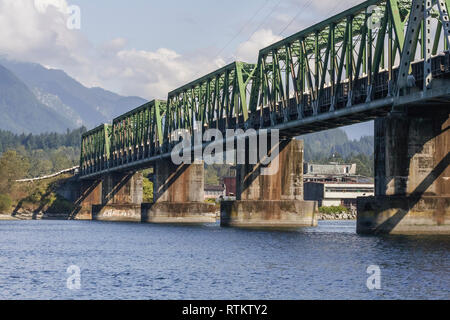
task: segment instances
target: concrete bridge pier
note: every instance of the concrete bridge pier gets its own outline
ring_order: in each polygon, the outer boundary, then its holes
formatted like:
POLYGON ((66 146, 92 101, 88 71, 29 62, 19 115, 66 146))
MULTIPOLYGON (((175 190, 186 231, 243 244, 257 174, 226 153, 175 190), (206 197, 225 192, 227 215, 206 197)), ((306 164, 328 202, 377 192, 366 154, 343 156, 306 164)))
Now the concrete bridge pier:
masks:
POLYGON ((74 194, 75 197, 70 196, 65 198, 74 200, 75 211, 70 213, 70 219, 81 220, 92 220, 92 205, 98 205, 102 203, 102 179, 97 179, 95 180, 89 180, 75 181, 68 184, 70 186, 66 189, 69 191, 69 194, 74 194))
POLYGON ((168 223, 191 224, 212 223, 216 222, 216 210, 214 204, 209 204, 204 202, 204 162, 189 164, 176 165, 169 159, 157 161, 154 166, 153 186, 154 194, 154 203, 142 203, 142 221, 152 223, 168 223))
MULTIPOLYGON (((304 201, 303 194, 303 141, 292 139, 280 141, 279 148, 278 161, 271 164, 278 163, 278 170, 272 166, 273 175, 263 175, 261 170, 264 166, 260 163, 254 165, 248 164, 237 165, 237 201, 225 201, 221 203, 221 226, 260 228, 292 228, 317 225, 317 219, 315 215, 317 208, 317 202, 311 201, 304 201)), ((246 163, 248 163, 249 151, 246 151, 246 163)))
POLYGON ((118 221, 141 222, 141 205, 143 198, 142 179, 143 181, 142 173, 138 172, 132 172, 130 173, 112 173, 106 174, 102 177, 101 186, 101 204, 94 204, 92 207, 92 220, 111 221, 118 221))
POLYGON ((450 121, 448 109, 444 108, 430 110, 431 106, 421 111, 412 111, 408 113, 393 113, 387 117, 375 121, 375 197, 358 198, 357 232, 361 234, 419 234, 423 233, 440 234, 450 234, 450 121))

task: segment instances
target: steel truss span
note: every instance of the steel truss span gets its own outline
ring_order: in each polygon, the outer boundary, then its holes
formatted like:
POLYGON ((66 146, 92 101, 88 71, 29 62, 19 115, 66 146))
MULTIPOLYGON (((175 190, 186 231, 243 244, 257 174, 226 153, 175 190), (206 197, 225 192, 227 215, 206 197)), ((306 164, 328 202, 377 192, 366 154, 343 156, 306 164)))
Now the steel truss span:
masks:
POLYGON ((177 141, 171 141, 171 133, 179 129, 187 130, 192 134, 196 123, 200 123, 202 130, 216 128, 223 132, 227 129, 280 129, 283 136, 290 136, 313 132, 369 120, 385 115, 393 109, 408 105, 434 105, 440 108, 449 108, 450 96, 450 56, 449 52, 450 32, 449 14, 450 0, 369 0, 308 28, 261 50, 256 65, 237 61, 168 93, 167 101, 154 100, 113 120, 112 124, 105 124, 83 134, 80 164, 82 178, 94 178, 106 172, 133 169, 148 166, 155 160, 168 157, 177 141))

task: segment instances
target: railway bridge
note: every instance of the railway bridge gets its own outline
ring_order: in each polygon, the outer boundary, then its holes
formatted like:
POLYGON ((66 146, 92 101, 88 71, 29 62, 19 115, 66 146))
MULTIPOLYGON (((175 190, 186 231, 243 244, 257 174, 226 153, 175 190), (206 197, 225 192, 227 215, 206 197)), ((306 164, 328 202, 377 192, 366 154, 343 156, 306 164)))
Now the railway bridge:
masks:
MULTIPOLYGON (((168 93, 168 99, 151 101, 113 120, 111 124, 103 124, 83 135, 80 165, 79 215, 108 220, 126 220, 162 223, 201 223, 215 220, 214 207, 203 202, 203 165, 200 161, 175 165, 170 157, 180 140, 172 134, 180 129, 194 136, 196 129, 202 135, 209 129, 218 129, 225 136, 228 129, 253 130, 257 133, 279 134, 278 172, 269 176, 261 174, 262 163, 237 164, 237 200, 221 203, 221 224, 225 226, 264 227, 293 227, 317 224, 315 217, 316 203, 303 200, 303 145, 295 136, 375 119, 375 197, 359 198, 357 232, 362 233, 449 233, 450 189, 450 119, 450 25, 449 18, 450 0, 369 0, 260 50, 257 63, 234 62, 168 93), (154 174, 154 204, 142 204, 142 177, 137 171, 152 167, 154 174)), ((193 144, 190 151, 193 159, 197 148, 193 144)), ((248 147, 244 158, 251 157, 248 147)), ((237 137, 231 137, 232 144, 236 144, 237 137)), ((224 139, 223 144, 230 143, 230 138, 224 139)), ((205 142, 199 149, 207 147, 205 142)))

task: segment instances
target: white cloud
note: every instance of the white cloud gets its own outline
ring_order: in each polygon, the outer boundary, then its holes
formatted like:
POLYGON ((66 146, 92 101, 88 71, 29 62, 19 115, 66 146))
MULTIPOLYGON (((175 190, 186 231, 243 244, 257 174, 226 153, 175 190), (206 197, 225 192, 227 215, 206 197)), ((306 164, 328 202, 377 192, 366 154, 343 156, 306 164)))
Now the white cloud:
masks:
POLYGON ((272 30, 268 29, 262 29, 254 33, 249 40, 239 45, 236 51, 235 56, 237 60, 253 63, 257 61, 258 54, 261 49, 270 45, 282 39, 282 37, 274 34, 272 30))
POLYGON ((68 17, 66 0, 0 0, 0 54, 18 60, 35 62, 54 68, 62 69, 87 86, 98 86, 127 95, 137 95, 148 99, 155 98, 166 98, 169 91, 203 74, 213 70, 223 65, 223 61, 219 59, 213 61, 208 57, 189 57, 183 56, 170 49, 162 48, 155 51, 147 51, 132 49, 126 49, 127 40, 123 38, 117 38, 96 47, 87 40, 81 32, 74 30, 69 30, 66 26, 68 17))
POLYGON ((44 64, 62 67, 66 65, 71 65, 78 66, 86 62, 86 58, 83 52, 89 52, 89 43, 83 38, 79 32, 74 32, 66 28, 66 21, 67 17, 65 11, 67 7, 67 3, 63 0, 59 1, 41 0, 32 1, 26 0, 2 0, 0 3, 0 27, 2 31, 0 34, 0 52, 7 55, 12 58, 20 60, 39 62, 44 64))
MULTIPOLYGON (((211 59, 211 50, 198 51, 195 55, 185 56, 167 48, 162 48, 152 51, 129 49, 125 38, 118 38, 96 46, 89 42, 82 32, 75 30, 70 30, 66 27, 68 16, 68 4, 66 0, 0 0, 0 54, 18 60, 35 62, 54 68, 62 69, 87 86, 99 86, 126 95, 138 95, 148 99, 153 98, 166 98, 168 92, 225 64, 222 58, 211 59)), ((305 0, 291 0, 290 4, 284 8, 286 12, 277 12, 267 26, 254 33, 249 40, 242 43, 237 47, 234 56, 237 60, 256 62, 259 50, 281 39, 276 33, 290 21, 289 17, 295 15, 300 5, 304 4, 305 0)), ((326 13, 324 9, 336 6, 335 0, 313 1, 311 14, 305 13, 312 18, 326 13)), ((341 0, 339 6, 348 6, 355 3, 355 0, 341 0)), ((300 21, 295 21, 290 27, 297 32, 300 21)))
POLYGON ((102 83, 112 83, 118 81, 121 83, 123 90, 129 94, 137 95, 141 92, 150 92, 155 96, 159 98, 165 98, 168 92, 185 83, 191 81, 197 72, 201 70, 205 73, 219 67, 215 63, 186 58, 169 49, 161 48, 154 52, 138 50, 121 50, 117 52, 111 60, 107 61, 107 65, 111 66, 107 74, 100 74, 100 79, 102 83))
POLYGON ((57 9, 61 12, 66 12, 68 7, 66 1, 64 0, 34 0, 34 4, 39 13, 45 13, 48 7, 52 6, 57 9))

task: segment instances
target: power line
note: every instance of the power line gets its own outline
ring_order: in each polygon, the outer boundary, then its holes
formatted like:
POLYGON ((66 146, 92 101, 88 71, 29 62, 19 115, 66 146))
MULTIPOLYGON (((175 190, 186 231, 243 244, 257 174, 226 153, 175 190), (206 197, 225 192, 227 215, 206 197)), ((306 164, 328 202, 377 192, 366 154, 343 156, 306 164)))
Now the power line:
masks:
POLYGON ((267 23, 267 21, 270 17, 278 8, 282 1, 283 0, 279 0, 278 2, 273 8, 264 18, 262 21, 257 27, 244 42, 246 42, 250 40, 257 31, 259 31, 262 26, 267 23))
POLYGON ((303 5, 304 6, 300 8, 298 12, 291 20, 283 29, 278 35, 281 36, 287 28, 289 28, 291 25, 304 9, 306 9, 312 4, 313 0, 310 0, 309 2, 303 5))
MULTIPOLYGON (((224 50, 241 34, 252 21, 266 6, 269 2, 271 0, 266 0, 260 8, 255 12, 251 18, 247 20, 247 21, 243 26, 234 36, 231 40, 229 40, 227 44, 214 56, 214 60, 217 59, 224 50)), ((199 76, 202 72, 203 71, 199 71, 195 74, 194 78, 195 77, 199 76)))
MULTIPOLYGON (((311 6, 311 5, 314 0, 310 0, 309 2, 305 4, 302 8, 300 8, 298 12, 292 19, 283 29, 278 35, 281 36, 292 24, 304 10, 311 6)), ((346 4, 343 2, 339 2, 325 15, 327 16, 331 14, 332 12, 336 11, 337 8, 341 8, 341 7, 346 4)))
POLYGON ((250 40, 257 31, 266 23, 267 23, 267 19, 269 19, 272 14, 277 10, 282 1, 283 0, 279 0, 279 1, 269 13, 262 21, 255 30, 247 39, 246 41, 250 40))
POLYGON ((251 22, 260 12, 264 7, 268 4, 269 0, 266 0, 263 4, 254 14, 244 25, 235 35, 215 56, 216 58, 235 40, 246 28, 251 22))
MULTIPOLYGON (((214 59, 217 59, 224 50, 241 34, 254 19, 262 10, 266 7, 270 0, 266 0, 263 4, 243 26, 233 37, 233 38, 229 40, 225 46, 216 54, 214 59)), ((278 8, 283 0, 279 0, 270 12, 265 16, 261 22, 245 41, 246 42, 250 40, 254 36, 256 32, 260 30, 263 25, 267 23, 268 20, 272 15, 278 8)), ((278 35, 281 36, 292 24, 299 16, 303 11, 311 6, 314 0, 310 0, 302 6, 297 13, 282 30, 278 35)), ((338 2, 337 5, 332 8, 326 15, 328 15, 334 11, 338 8, 342 7, 346 3, 338 2)))

